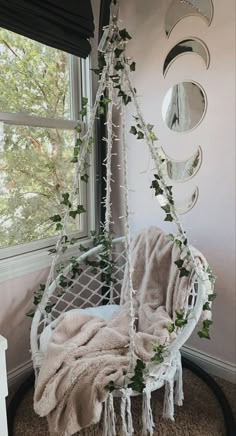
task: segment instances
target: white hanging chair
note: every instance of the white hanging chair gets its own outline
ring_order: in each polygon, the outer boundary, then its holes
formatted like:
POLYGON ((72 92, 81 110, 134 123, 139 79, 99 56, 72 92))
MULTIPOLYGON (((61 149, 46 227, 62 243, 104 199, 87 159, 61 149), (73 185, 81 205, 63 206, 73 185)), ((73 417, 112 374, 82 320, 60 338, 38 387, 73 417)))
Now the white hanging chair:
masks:
MULTIPOLYGON (((119 307, 121 290, 125 268, 128 268, 129 286, 129 299, 131 319, 130 342, 130 360, 134 359, 134 329, 132 266, 128 202, 127 153, 125 111, 121 96, 120 100, 122 133, 123 154, 124 158, 125 236, 112 240, 112 248, 109 255, 114 262, 112 274, 114 281, 110 282, 106 280, 106 267, 101 261, 100 255, 103 249, 103 245, 99 245, 90 249, 72 260, 60 273, 56 275, 56 266, 61 258, 69 213, 70 205, 66 211, 46 285, 40 302, 37 307, 33 318, 30 337, 32 357, 36 374, 36 379, 42 365, 47 347, 52 331, 53 322, 63 313, 75 310, 86 310, 108 319, 119 307), (66 287, 61 285, 62 281, 66 283, 66 287)), ((185 326, 176 330, 176 339, 169 344, 168 349, 163 361, 159 364, 151 363, 149 367, 149 373, 143 391, 143 430, 145 435, 153 435, 153 423, 151 407, 151 392, 166 385, 163 416, 174 419, 174 402, 181 406, 183 401, 182 380, 182 370, 180 354, 180 350, 192 333, 202 314, 203 305, 207 302, 210 288, 209 275, 195 260, 192 247, 185 243, 195 272, 190 283, 184 309, 185 313, 192 312, 185 326)), ((74 187, 71 196, 71 204, 77 194, 78 181, 82 173, 87 152, 89 148, 98 106, 105 89, 108 89, 107 136, 107 153, 106 166, 107 170, 106 207, 106 217, 104 231, 109 234, 111 218, 111 165, 113 133, 112 128, 112 107, 117 104, 117 97, 114 93, 114 84, 111 77, 114 72, 114 50, 120 42, 113 41, 113 35, 118 33, 117 19, 112 15, 107 35, 110 39, 111 43, 105 46, 106 58, 106 63, 101 74, 96 100, 90 115, 90 120, 86 134, 82 138, 81 150, 76 167, 76 173, 74 187)), ((131 84, 129 76, 129 67, 124 64, 119 76, 122 84, 127 90, 127 96, 133 99, 139 123, 155 164, 161 189, 161 193, 157 196, 162 207, 167 208, 166 213, 170 214, 177 227, 178 232, 177 236, 186 241, 186 235, 180 223, 173 203, 169 201, 170 191, 162 173, 161 163, 163 156, 154 145, 155 136, 150 134, 150 127, 144 121, 134 89, 131 84)), ((122 396, 121 416, 123 421, 124 434, 132 435, 131 413, 129 397, 138 393, 126 387, 121 389, 116 389, 108 394, 105 406, 104 436, 115 436, 113 396, 122 396)))

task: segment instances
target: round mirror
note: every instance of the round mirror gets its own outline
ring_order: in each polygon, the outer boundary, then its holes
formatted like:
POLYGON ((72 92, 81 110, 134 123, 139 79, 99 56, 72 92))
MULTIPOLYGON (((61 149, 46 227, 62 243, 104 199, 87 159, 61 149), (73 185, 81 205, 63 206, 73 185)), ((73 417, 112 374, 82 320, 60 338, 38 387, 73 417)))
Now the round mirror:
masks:
POLYGON ((178 132, 186 132, 192 130, 200 123, 204 116, 206 111, 206 95, 204 91, 200 86, 200 85, 194 82, 187 81, 176 84, 168 90, 164 98, 162 108, 162 114, 165 124, 172 130, 178 132))

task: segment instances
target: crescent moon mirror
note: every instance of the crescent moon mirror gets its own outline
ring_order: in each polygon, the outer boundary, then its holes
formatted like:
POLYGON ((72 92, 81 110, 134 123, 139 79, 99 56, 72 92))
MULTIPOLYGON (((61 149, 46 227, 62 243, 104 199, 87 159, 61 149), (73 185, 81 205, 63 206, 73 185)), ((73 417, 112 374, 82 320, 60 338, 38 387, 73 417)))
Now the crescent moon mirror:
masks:
POLYGON ((163 75, 165 76, 172 63, 181 56, 185 54, 191 53, 199 55, 202 59, 207 69, 209 67, 210 59, 209 51, 206 45, 200 39, 196 38, 190 38, 181 41, 178 43, 170 50, 165 59, 163 69, 163 75))
POLYGON ((202 162, 202 150, 200 146, 199 146, 193 155, 186 159, 181 161, 175 160, 168 156, 166 154, 163 149, 161 150, 164 161, 163 168, 168 178, 176 182, 185 182, 189 180, 195 176, 201 166, 202 162))
POLYGON ((212 0, 173 0, 170 5, 167 11, 165 19, 165 32, 168 38, 171 32, 178 22, 183 19, 189 16, 197 16, 203 19, 207 24, 209 26, 212 20, 213 16, 213 5, 212 0))
POLYGON ((174 201, 175 201, 175 206, 177 213, 181 215, 185 214, 191 210, 195 205, 198 199, 199 195, 199 190, 197 186, 196 186, 193 192, 181 200, 176 198, 174 201))
POLYGON ((167 92, 163 100, 162 109, 162 113, 163 119, 168 128, 176 132, 186 132, 192 130, 200 123, 204 116, 206 111, 207 101, 205 91, 197 82, 186 81, 173 85, 167 92))

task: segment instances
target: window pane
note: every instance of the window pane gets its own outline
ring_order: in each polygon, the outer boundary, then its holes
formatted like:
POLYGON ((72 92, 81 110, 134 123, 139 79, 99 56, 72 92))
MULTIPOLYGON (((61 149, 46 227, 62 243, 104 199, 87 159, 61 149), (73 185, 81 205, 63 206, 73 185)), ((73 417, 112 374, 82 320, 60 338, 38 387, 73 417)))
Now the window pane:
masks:
POLYGON ((4 29, 0 29, 0 112, 22 112, 43 117, 58 118, 70 118, 69 68, 68 54, 44 45, 4 29))
MULTIPOLYGON (((74 170, 74 165, 71 161, 74 142, 74 132, 52 129, 5 125, 1 138, 0 161, 0 246, 6 246, 29 242, 51 236, 55 234, 55 225, 48 217, 63 212, 62 198, 61 193, 71 192, 74 170)), ((74 220, 71 218, 69 229, 72 230, 76 229, 74 220)))

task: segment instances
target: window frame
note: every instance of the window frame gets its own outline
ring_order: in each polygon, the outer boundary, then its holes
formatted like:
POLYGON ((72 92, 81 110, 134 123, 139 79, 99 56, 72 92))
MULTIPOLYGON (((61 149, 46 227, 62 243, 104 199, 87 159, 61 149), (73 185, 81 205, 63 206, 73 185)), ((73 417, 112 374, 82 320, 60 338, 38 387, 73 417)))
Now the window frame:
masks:
MULTIPOLYGON (((93 92, 92 76, 90 63, 92 58, 82 59, 68 54, 69 58, 71 119, 57 119, 41 117, 20 112, 16 113, 12 112, 0 112, 0 121, 5 124, 24 125, 31 127, 36 127, 55 128, 65 130, 74 130, 78 123, 82 97, 83 96, 88 98, 88 107, 92 105, 93 100, 92 96, 93 92)), ((57 240, 58 236, 56 235, 51 237, 42 239, 7 247, 0 247, 0 282, 13 277, 50 265, 50 257, 48 254, 48 249, 54 246, 57 240), (25 268, 27 259, 30 259, 31 265, 25 268), (9 267, 11 272, 9 277, 9 267)), ((96 222, 95 209, 95 152, 93 151, 90 156, 89 183, 84 185, 81 194, 81 201, 86 207, 87 213, 81 216, 82 224, 82 231, 75 232, 77 237, 80 236, 80 241, 86 242, 89 238, 88 232, 95 227, 96 222)), ((71 255, 76 249, 76 245, 68 250, 68 255, 71 255)), ((88 116, 84 123, 88 124, 88 116)))

